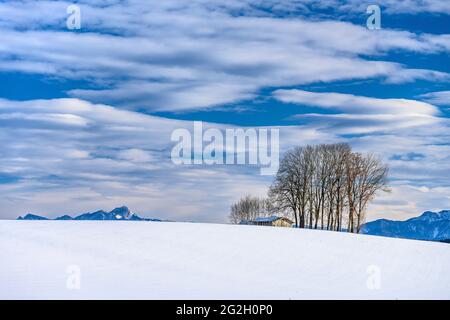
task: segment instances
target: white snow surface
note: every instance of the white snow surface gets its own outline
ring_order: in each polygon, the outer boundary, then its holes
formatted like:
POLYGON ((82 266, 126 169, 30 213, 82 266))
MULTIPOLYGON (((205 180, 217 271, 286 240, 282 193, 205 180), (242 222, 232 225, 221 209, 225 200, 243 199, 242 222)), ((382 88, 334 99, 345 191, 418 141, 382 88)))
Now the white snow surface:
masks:
POLYGON ((266 227, 193 223, 110 221, 0 221, 0 299, 318 299, 450 299, 450 244, 398 239, 313 230, 266 227), (74 274, 79 269, 80 288, 71 286, 74 274))

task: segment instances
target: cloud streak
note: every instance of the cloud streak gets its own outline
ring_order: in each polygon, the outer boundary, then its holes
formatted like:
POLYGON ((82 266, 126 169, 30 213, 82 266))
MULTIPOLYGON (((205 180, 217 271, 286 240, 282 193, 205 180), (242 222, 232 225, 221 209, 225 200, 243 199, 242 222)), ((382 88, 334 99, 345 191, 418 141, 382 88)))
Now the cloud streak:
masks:
POLYGON ((430 103, 432 103, 438 105, 446 106, 450 106, 450 91, 439 91, 437 92, 432 92, 421 95, 417 97, 420 98, 430 103))

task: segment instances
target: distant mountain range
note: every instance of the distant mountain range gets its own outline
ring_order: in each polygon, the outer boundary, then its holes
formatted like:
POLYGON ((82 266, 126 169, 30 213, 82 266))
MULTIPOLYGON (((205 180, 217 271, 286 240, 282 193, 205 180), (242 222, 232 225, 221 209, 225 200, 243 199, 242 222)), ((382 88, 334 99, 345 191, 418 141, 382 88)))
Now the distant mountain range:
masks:
POLYGON ((422 240, 430 240, 435 241, 450 242, 450 210, 444 210, 437 213, 435 212, 428 211, 417 217, 412 218, 405 221, 395 221, 384 219, 382 219, 366 223, 361 228, 361 233, 366 234, 384 236, 388 237, 403 238, 422 240))
POLYGON ((163 221, 159 219, 142 218, 137 215, 131 211, 128 207, 124 206, 123 207, 119 207, 109 212, 101 210, 94 212, 81 214, 77 216, 73 217, 66 215, 61 216, 54 219, 50 219, 42 216, 32 214, 28 214, 23 217, 21 215, 17 220, 92 220, 99 221, 97 220, 120 221, 126 220, 129 221, 163 221))

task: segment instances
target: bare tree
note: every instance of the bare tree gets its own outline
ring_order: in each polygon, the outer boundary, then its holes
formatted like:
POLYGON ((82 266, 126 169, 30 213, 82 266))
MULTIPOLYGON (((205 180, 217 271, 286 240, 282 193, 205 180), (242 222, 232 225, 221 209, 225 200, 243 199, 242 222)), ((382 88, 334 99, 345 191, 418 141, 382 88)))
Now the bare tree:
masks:
POLYGON ((356 198, 355 210, 356 218, 356 233, 359 233, 362 224, 365 218, 365 212, 368 205, 374 198, 377 192, 380 191, 389 192, 388 183, 388 175, 389 169, 387 165, 382 163, 381 158, 369 153, 361 159, 362 164, 358 173, 358 175, 355 181, 356 187, 355 186, 356 198))
POLYGON ((331 230, 341 231, 346 202, 345 195, 346 176, 345 175, 346 162, 351 154, 351 147, 347 144, 335 144, 329 146, 332 158, 331 159, 331 165, 329 174, 333 176, 333 188, 329 191, 332 193, 333 203, 332 203, 331 212, 333 214, 332 219, 331 230))
POLYGON ((298 197, 298 168, 296 168, 298 149, 294 149, 286 152, 286 153, 280 163, 279 169, 275 177, 274 181, 269 190, 269 198, 273 205, 273 207, 280 211, 287 211, 293 216, 295 225, 297 228, 299 225, 299 211, 300 205, 298 197))
POLYGON ((355 153, 351 153, 346 162, 346 192, 348 208, 348 221, 347 230, 350 232, 354 232, 356 212, 356 205, 358 198, 358 193, 361 181, 361 174, 363 170, 363 158, 361 154, 355 153))
POLYGON ((247 221, 256 219, 257 217, 269 215, 272 211, 271 205, 267 199, 254 197, 247 195, 242 198, 231 206, 230 214, 229 218, 230 222, 236 224, 242 221, 247 221))

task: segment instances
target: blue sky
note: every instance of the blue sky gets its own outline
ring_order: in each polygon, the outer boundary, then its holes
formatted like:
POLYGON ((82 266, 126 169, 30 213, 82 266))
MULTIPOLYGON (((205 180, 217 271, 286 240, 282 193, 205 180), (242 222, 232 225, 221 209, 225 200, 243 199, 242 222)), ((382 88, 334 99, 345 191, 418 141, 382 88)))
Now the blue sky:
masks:
POLYGON ((126 204, 142 215, 192 221, 225 222, 231 203, 247 192, 263 197, 271 180, 251 166, 175 166, 170 160, 171 132, 178 128, 192 128, 192 120, 201 120, 209 127, 275 127, 280 129, 282 150, 308 143, 349 142, 356 151, 379 153, 390 165, 391 193, 380 195, 369 209, 368 220, 381 217, 405 219, 425 211, 450 208, 450 2, 442 0, 397 2, 392 0, 364 3, 355 0, 198 1, 70 1, 0 1, 0 142, 0 183, 2 218, 13 218, 29 212, 51 216, 107 209, 126 204), (368 30, 366 9, 368 4, 379 4, 381 8, 381 30, 368 30), (81 30, 68 30, 66 8, 76 2, 81 9, 81 30))

